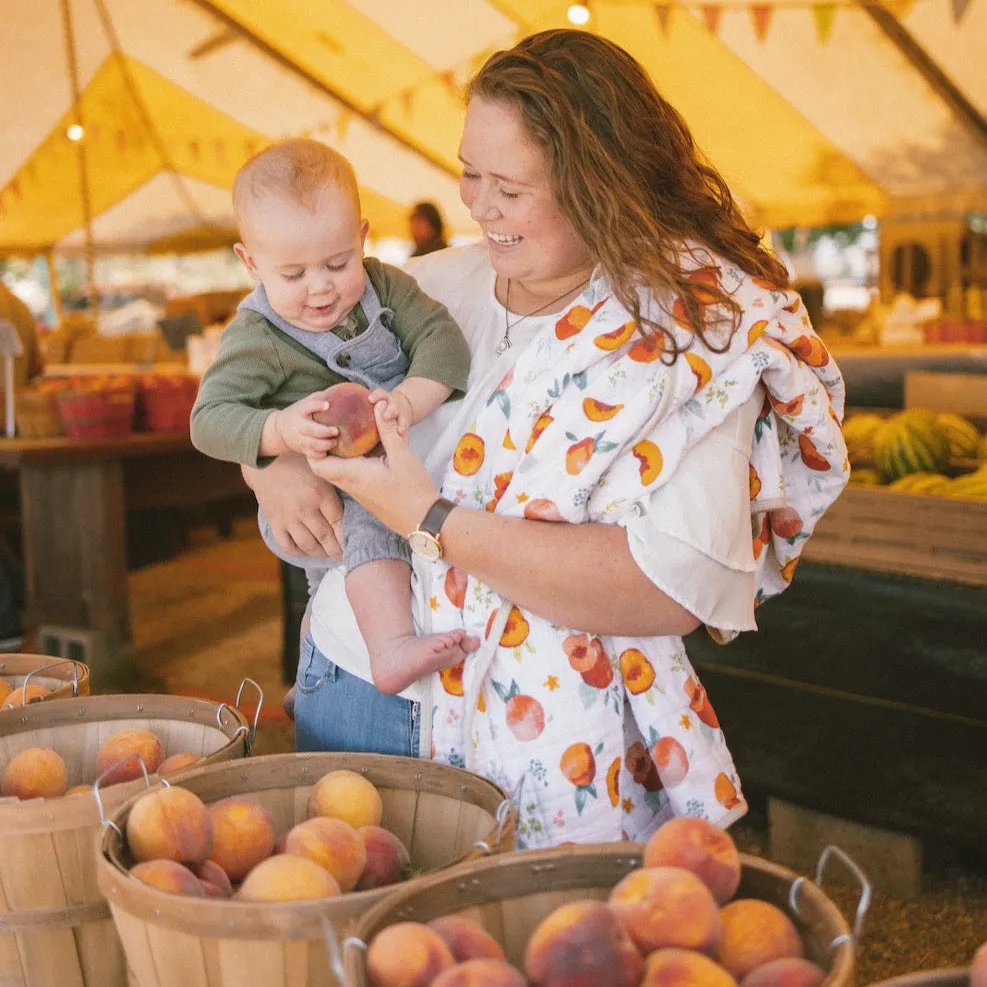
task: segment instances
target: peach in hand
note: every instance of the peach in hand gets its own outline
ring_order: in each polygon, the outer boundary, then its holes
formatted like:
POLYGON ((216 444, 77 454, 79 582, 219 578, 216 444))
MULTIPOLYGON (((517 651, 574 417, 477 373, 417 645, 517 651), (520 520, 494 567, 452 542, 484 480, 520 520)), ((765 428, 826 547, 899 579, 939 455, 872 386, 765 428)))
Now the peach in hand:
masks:
POLYGON ((380 795, 373 783, 357 772, 341 769, 329 772, 321 777, 313 787, 309 797, 307 812, 309 818, 320 816, 337 818, 346 822, 355 829, 365 826, 380 826, 383 808, 380 795))
POLYGON ((782 910, 768 902, 756 899, 737 899, 721 908, 722 936, 716 957, 719 963, 738 980, 742 980, 753 970, 773 960, 784 958, 799 958, 803 956, 803 944, 797 928, 782 910))
POLYGON ((397 836, 380 826, 362 826, 357 831, 363 842, 366 852, 366 862, 356 886, 356 890, 367 890, 385 886, 405 880, 410 864, 410 856, 404 845, 397 836))
POLYGON ((307 858, 322 866, 335 878, 344 893, 354 889, 366 864, 367 855, 363 841, 355 829, 343 820, 329 817, 316 817, 298 824, 289 832, 285 844, 286 855, 295 855, 307 858))
POLYGON ((645 954, 664 948, 681 948, 711 954, 717 949, 721 935, 720 913, 711 892, 695 874, 680 867, 652 867, 633 870, 620 880, 610 893, 609 904, 634 943, 645 954))
POLYGON ((325 397, 329 404, 328 410, 314 413, 313 418, 321 424, 337 427, 338 433, 334 455, 346 458, 364 455, 372 450, 380 441, 372 405, 369 400, 369 390, 358 383, 346 381, 332 386, 325 391, 325 397))
POLYGON ((386 927, 379 932, 370 943, 367 954, 367 970, 372 987, 429 987, 440 973, 456 965, 452 954, 439 934, 424 924, 415 922, 401 922, 386 927))
POLYGON ((273 854, 276 837, 273 819, 267 809, 251 799, 240 796, 231 796, 210 804, 208 810, 212 825, 213 840, 209 858, 223 869, 231 881, 241 881, 255 865, 273 854))
POLYGON ((665 822, 649 839, 644 850, 642 863, 645 868, 664 866, 682 867, 694 873, 707 885, 718 905, 723 905, 735 895, 741 879, 741 866, 739 854, 731 836, 725 831, 708 820, 696 817, 678 817, 665 822))
POLYGON ((340 890, 339 885, 330 873, 312 860, 283 853, 263 861, 254 868, 243 882, 236 896, 240 900, 256 902, 282 902, 320 899, 339 896, 340 890))
POLYGON ((500 944, 490 933, 476 922, 459 915, 444 915, 430 921, 428 925, 443 938, 453 955, 457 963, 463 963, 470 960, 485 959, 505 960, 505 953, 500 944))
POLYGON ((129 814, 126 826, 127 840, 132 854, 136 860, 168 859, 187 864, 199 864, 208 857, 212 846, 212 823, 207 808, 195 794, 188 790, 172 786, 147 793, 134 804, 129 814))
POLYGON ((653 951, 646 959, 644 976, 639 987, 736 987, 736 982, 730 974, 709 957, 694 951, 670 948, 653 951))
POLYGON ((0 794, 21 799, 48 798, 59 797, 67 793, 67 770, 63 760, 57 752, 48 747, 31 747, 18 752, 8 763, 0 777, 0 794))
POLYGON ((612 910, 603 902, 588 899, 574 901, 558 907, 540 922, 529 938, 524 955, 524 971, 530 981, 538 987, 596 987, 602 983, 612 987, 637 987, 643 970, 643 959, 612 910))

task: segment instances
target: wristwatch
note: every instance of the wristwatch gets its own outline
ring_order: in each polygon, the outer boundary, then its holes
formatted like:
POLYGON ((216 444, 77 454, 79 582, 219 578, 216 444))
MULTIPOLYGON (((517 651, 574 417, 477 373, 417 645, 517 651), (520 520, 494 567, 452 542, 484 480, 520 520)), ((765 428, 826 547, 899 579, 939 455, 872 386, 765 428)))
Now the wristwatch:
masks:
POLYGON ((430 561, 435 561, 442 558, 443 551, 439 535, 440 530, 449 514, 457 505, 448 499, 440 497, 429 509, 424 518, 416 529, 408 535, 409 546, 414 553, 430 561))

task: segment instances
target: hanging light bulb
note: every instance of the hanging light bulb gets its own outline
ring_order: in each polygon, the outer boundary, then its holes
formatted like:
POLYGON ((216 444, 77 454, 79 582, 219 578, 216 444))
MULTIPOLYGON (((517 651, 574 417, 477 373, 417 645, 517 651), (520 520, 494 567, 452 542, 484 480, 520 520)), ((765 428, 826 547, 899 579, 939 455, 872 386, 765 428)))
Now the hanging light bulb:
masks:
POLYGON ((67 128, 66 135, 69 140, 75 142, 81 141, 84 135, 84 130, 82 126, 76 123, 74 123, 67 128))
POLYGON ((568 7, 567 14, 568 19, 574 26, 582 26, 588 23, 591 15, 588 7, 583 4, 574 4, 568 7))

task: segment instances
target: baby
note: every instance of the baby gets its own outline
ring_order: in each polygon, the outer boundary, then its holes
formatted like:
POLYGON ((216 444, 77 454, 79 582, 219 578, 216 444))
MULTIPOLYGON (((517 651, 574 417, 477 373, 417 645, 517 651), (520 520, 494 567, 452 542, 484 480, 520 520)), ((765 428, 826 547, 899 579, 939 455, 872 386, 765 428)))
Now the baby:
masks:
MULTIPOLYGON (((320 142, 298 139, 273 144, 246 163, 235 177, 232 199, 241 241, 233 248, 257 284, 223 334, 217 358, 204 375, 191 419, 192 442, 202 453, 220 459, 258 467, 287 451, 315 458, 333 453, 339 430, 319 423, 314 416, 330 407, 324 390, 348 379, 370 388, 369 401, 384 404, 383 419, 396 422, 402 433, 451 397, 461 397, 467 383, 469 351, 461 332, 443 305, 426 296, 410 276, 363 254, 369 223, 363 219, 354 169, 344 157, 320 142)), ((458 663, 479 643, 461 631, 416 637, 411 611, 410 553, 405 539, 395 534, 351 498, 343 495, 343 554, 348 599, 369 653, 375 684, 384 693, 398 693, 424 675, 458 663)), ((260 523, 267 542, 281 558, 304 567, 313 593, 327 565, 324 559, 286 557, 274 544, 269 525, 261 513, 260 523)))

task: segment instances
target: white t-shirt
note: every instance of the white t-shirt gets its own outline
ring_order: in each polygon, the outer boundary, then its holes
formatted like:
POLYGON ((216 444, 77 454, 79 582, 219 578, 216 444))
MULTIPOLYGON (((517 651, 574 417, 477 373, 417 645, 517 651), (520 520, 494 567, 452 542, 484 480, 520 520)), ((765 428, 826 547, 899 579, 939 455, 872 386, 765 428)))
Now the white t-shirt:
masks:
MULTIPOLYGON (((655 585, 705 623, 720 630, 754 630, 755 564, 753 559, 748 470, 754 423, 763 398, 760 387, 746 404, 695 446, 666 484, 622 522, 634 561, 655 585)), ((439 251, 410 261, 406 267, 427 294, 445 304, 462 330, 472 354, 467 394, 462 401, 446 403, 411 430, 410 442, 439 486, 450 461, 457 442, 526 344, 539 332, 555 325, 558 313, 521 319, 511 314, 510 348, 498 356, 495 348, 504 336, 506 311, 494 295, 495 276, 484 244, 439 251)), ((346 597, 341 567, 327 572, 312 604, 311 633, 318 649, 339 667, 370 682, 369 657, 346 597)), ((424 606, 431 562, 414 558, 413 603, 417 627, 428 626, 424 606)), ((400 694, 419 701, 425 692, 417 682, 400 694)))

